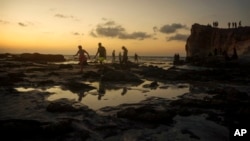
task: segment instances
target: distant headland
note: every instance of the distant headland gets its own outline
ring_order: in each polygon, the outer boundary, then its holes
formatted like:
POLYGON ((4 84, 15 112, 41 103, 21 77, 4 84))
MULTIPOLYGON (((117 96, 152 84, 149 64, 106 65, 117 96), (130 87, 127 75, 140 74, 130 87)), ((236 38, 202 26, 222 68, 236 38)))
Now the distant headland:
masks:
POLYGON ((229 28, 227 29, 223 28, 219 28, 215 26, 207 25, 201 25, 196 23, 194 24, 193 24, 191 29, 191 33, 187 40, 185 48, 186 50, 186 55, 187 59, 190 58, 197 58, 202 59, 206 58, 210 56, 215 56, 219 55, 227 57, 236 57, 249 56, 250 54, 250 27, 248 26, 243 26, 245 27, 240 26, 236 28, 229 28))

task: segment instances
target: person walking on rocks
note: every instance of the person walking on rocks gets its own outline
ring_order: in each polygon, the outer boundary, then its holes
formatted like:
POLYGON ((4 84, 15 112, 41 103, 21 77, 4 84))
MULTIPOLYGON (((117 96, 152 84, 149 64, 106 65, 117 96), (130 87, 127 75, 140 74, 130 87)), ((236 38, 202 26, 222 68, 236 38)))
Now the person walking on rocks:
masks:
POLYGON ((113 50, 112 55, 112 63, 115 63, 115 58, 116 58, 115 54, 115 50, 113 50))
POLYGON ((83 70, 83 66, 87 64, 87 58, 85 54, 87 54, 88 58, 90 59, 89 53, 85 50, 83 49, 81 45, 78 46, 78 51, 77 52, 74 56, 80 55, 79 56, 79 60, 80 70, 81 74, 83 70))
POLYGON ((99 64, 103 64, 103 62, 106 58, 106 51, 105 46, 104 48, 100 42, 98 45, 98 49, 96 54, 94 58, 96 58, 99 53, 99 56, 98 61, 101 63, 99 64))
POLYGON ((134 58, 135 63, 139 64, 138 63, 138 58, 139 58, 137 53, 135 53, 134 58))
POLYGON ((123 52, 122 61, 122 65, 123 63, 126 67, 127 66, 128 60, 128 51, 126 47, 124 46, 122 46, 123 52))

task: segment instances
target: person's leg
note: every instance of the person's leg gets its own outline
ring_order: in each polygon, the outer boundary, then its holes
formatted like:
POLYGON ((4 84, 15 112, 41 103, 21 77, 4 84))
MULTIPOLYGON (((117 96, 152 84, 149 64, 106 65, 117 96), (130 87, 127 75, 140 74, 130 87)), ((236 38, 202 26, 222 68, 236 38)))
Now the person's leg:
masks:
POLYGON ((84 61, 82 57, 79 64, 80 66, 80 71, 82 74, 83 70, 84 61))

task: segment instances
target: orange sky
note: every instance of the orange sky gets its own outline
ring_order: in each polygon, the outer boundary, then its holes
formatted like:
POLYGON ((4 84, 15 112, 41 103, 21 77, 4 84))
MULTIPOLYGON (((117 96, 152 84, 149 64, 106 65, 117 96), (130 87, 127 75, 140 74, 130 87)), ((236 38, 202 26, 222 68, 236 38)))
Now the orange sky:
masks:
POLYGON ((155 0, 110 0, 106 1, 102 0, 45 0, 40 1, 32 0, 0 0, 0 53, 12 53, 35 52, 53 54, 75 54, 77 50, 77 46, 80 44, 92 55, 96 53, 98 43, 101 42, 107 48, 108 54, 111 54, 112 50, 121 51, 121 46, 126 46, 129 51, 129 55, 133 55, 136 52, 141 55, 162 55, 171 56, 175 53, 180 53, 183 57, 185 54, 185 43, 187 38, 190 34, 190 28, 193 23, 207 24, 215 21, 219 21, 219 27, 223 28, 227 28, 227 22, 235 21, 237 22, 241 20, 243 25, 250 25, 250 16, 247 5, 250 5, 249 0, 242 0, 238 1, 232 0, 222 0, 218 1, 214 0, 155 0))

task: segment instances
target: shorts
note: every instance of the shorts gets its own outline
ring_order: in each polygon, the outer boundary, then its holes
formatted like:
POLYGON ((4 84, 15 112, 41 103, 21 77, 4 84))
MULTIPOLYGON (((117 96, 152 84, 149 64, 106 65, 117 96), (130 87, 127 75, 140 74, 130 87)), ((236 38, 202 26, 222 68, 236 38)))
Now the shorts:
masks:
POLYGON ((104 57, 100 57, 97 59, 101 62, 102 62, 106 59, 104 57))
POLYGON ((82 63, 87 62, 87 60, 86 56, 80 56, 79 58, 79 62, 82 63))

